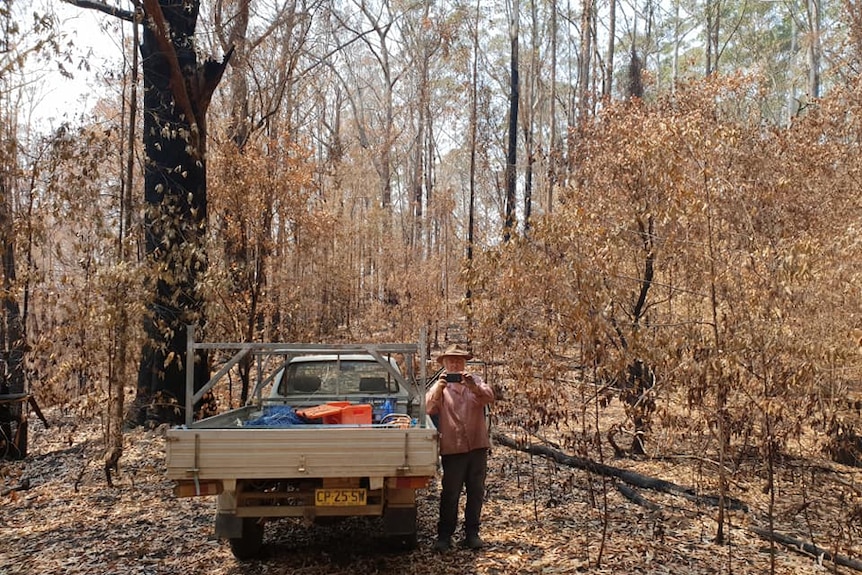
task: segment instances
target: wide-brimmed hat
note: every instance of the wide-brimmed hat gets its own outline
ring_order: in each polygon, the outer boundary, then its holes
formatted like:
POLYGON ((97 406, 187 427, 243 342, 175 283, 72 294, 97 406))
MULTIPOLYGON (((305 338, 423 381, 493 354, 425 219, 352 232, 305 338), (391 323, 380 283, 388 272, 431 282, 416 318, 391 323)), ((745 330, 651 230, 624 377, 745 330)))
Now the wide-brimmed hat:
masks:
POLYGON ((469 360, 473 358, 472 353, 463 346, 459 344, 453 344, 447 348, 437 357, 437 361, 442 364, 444 357, 457 357, 469 360))

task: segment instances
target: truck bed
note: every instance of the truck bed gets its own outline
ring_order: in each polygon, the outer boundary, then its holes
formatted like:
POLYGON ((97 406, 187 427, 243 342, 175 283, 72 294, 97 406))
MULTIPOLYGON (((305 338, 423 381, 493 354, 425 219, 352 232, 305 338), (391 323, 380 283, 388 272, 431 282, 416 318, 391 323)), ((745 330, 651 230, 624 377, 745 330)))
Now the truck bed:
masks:
POLYGON ((246 407, 195 423, 191 426, 169 429, 166 438, 166 455, 167 475, 169 479, 229 480, 236 479, 282 479, 312 477, 365 477, 432 476, 436 473, 438 460, 436 430, 428 427, 399 428, 375 425, 364 426, 336 425, 305 425, 289 427, 242 427, 242 423, 255 415, 255 407, 246 407))

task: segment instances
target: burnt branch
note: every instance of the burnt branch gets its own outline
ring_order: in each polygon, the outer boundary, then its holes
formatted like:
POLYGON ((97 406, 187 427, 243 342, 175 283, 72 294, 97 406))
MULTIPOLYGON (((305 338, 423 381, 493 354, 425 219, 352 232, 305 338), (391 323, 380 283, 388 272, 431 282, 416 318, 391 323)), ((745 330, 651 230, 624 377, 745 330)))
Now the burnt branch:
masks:
POLYGON ((199 113, 202 117, 205 115, 214 92, 221 80, 228 64, 235 52, 235 47, 232 45, 228 51, 220 62, 213 60, 207 60, 202 67, 198 69, 196 77, 196 83, 193 87, 192 92, 197 104, 199 113))
POLYGON ((644 266, 644 274, 641 283, 639 295, 636 303, 633 309, 633 322, 637 326, 644 314, 648 292, 652 284, 654 277, 654 268, 655 254, 653 245, 654 229, 654 218, 652 214, 648 214, 646 224, 639 216, 638 221, 639 232, 643 240, 644 248, 646 254, 646 258, 644 266))
POLYGON ((130 22, 137 22, 137 18, 135 12, 123 9, 93 0, 61 0, 67 3, 81 8, 99 11, 122 20, 130 22))
MULTIPOLYGON (((719 497, 712 495, 700 495, 692 488, 678 485, 669 481, 645 475, 629 470, 615 467, 581 457, 570 455, 558 450, 545 446, 518 441, 500 432, 493 432, 493 439, 497 445, 501 445, 522 452, 544 457, 566 466, 585 470, 595 474, 618 479, 632 486, 678 496, 700 505, 718 506, 719 497)), ((746 503, 737 499, 726 497, 725 505, 730 509, 739 511, 748 512, 749 508, 746 503)))

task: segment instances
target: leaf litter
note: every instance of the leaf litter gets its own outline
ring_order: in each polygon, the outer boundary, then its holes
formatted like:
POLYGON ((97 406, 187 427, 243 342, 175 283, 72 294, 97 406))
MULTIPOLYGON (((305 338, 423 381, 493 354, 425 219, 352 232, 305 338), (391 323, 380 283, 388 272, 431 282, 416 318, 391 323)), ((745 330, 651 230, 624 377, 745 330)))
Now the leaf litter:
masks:
MULTIPOLYGON (((543 574, 592 573, 755 574, 770 573, 773 553, 775 574, 849 573, 854 571, 766 541, 750 532, 751 524, 767 525, 768 500, 754 476, 738 479, 733 489, 752 506, 748 513, 729 512, 728 543, 715 544, 717 509, 701 506, 666 494, 644 491, 640 495, 658 505, 658 512, 633 503, 615 489, 612 480, 561 466, 502 447, 494 447, 490 461, 482 533, 487 545, 479 552, 457 549, 441 555, 433 551, 440 481, 419 493, 419 546, 414 551, 396 552, 387 548, 375 519, 352 518, 331 526, 309 525, 297 520, 280 520, 267 524, 262 558, 242 563, 233 557, 226 542, 213 539, 214 497, 175 499, 164 469, 164 429, 128 431, 115 488, 107 487, 101 461, 102 447, 99 423, 56 412, 50 429, 31 421, 30 456, 22 461, 0 461, 0 575, 53 574, 147 575, 370 574, 543 574)), ((862 476, 855 468, 785 470, 787 478, 775 506, 774 526, 844 556, 859 557, 860 525, 849 511, 860 505, 858 489, 862 476), (840 474, 836 481, 818 475, 818 470, 840 474)), ((622 460, 615 463, 638 472, 685 484, 697 476, 702 490, 709 482, 689 459, 671 460, 622 460)))

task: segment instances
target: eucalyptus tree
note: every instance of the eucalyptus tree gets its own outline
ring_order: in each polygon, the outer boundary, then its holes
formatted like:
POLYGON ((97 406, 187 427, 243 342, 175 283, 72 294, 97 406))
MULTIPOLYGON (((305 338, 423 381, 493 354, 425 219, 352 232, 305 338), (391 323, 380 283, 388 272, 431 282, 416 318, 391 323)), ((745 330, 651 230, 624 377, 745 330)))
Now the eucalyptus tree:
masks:
POLYGON ((429 232, 425 223, 425 206, 431 203, 434 184, 434 165, 435 149, 434 142, 435 116, 432 112, 432 72, 443 72, 439 67, 433 68, 435 59, 443 52, 449 50, 447 45, 452 39, 451 30, 447 29, 446 14, 441 10, 432 12, 432 2, 426 0, 417 4, 415 11, 405 11, 398 23, 399 33, 404 42, 408 86, 404 88, 415 96, 409 99, 406 112, 411 119, 413 134, 408 182, 411 228, 409 239, 411 245, 420 249, 424 245, 430 251, 430 235, 425 242, 425 234, 429 232))
MULTIPOLYGON (((289 176, 277 177, 286 167, 282 154, 286 147, 273 142, 288 143, 296 137, 290 124, 290 111, 299 99, 294 94, 305 44, 320 1, 286 0, 273 6, 250 0, 220 1, 212 7, 213 33, 224 53, 233 52, 224 96, 220 99, 228 110, 225 132, 227 137, 220 142, 218 172, 213 198, 217 205, 215 225, 219 232, 224 253, 223 264, 228 281, 225 311, 232 315, 217 324, 229 327, 221 335, 230 340, 254 341, 266 336, 267 315, 274 315, 266 297, 271 267, 277 266, 272 257, 274 249, 273 224, 279 220, 281 188, 290 180, 289 176)), ((239 363, 242 405, 248 398, 252 359, 249 355, 239 363)))
POLYGON ((821 27, 822 21, 820 0, 806 0, 805 4, 806 12, 806 17, 810 37, 808 42, 807 53, 808 75, 808 94, 811 98, 818 99, 821 95, 821 69, 822 49, 821 38, 822 32, 821 27))
POLYGON ((506 190, 505 219, 503 229, 503 238, 507 243, 515 231, 516 219, 517 158, 518 138, 518 117, 520 102, 519 58, 520 26, 520 0, 512 0, 509 4, 510 75, 509 99, 508 136, 506 159, 505 186, 506 190))
POLYGON ((212 29, 223 53, 232 52, 231 66, 227 73, 227 87, 224 99, 229 105, 228 136, 241 151, 252 134, 269 126, 281 108, 293 106, 290 89, 302 72, 299 68, 313 20, 323 4, 322 0, 283 0, 273 5, 251 0, 217 0, 212 9, 212 29))
POLYGON ((645 97, 653 98, 667 90, 674 91, 679 82, 712 73, 756 75, 761 78, 764 87, 761 93, 763 122, 783 125, 801 109, 805 108, 810 98, 816 99, 822 92, 822 60, 832 47, 838 50, 838 35, 835 14, 821 14, 820 5, 809 2, 777 2, 772 0, 738 3, 715 0, 706 1, 676 0, 672 3, 638 2, 620 5, 624 21, 623 35, 627 35, 638 47, 645 69, 650 71, 655 80, 646 86, 645 97))
POLYGON ((417 264, 438 256, 441 248, 441 220, 449 216, 443 208, 448 190, 436 200, 437 172, 441 154, 462 143, 455 136, 464 124, 463 111, 464 60, 461 55, 465 41, 460 32, 464 26, 463 9, 456 4, 421 1, 402 3, 388 1, 339 4, 332 12, 334 43, 345 47, 333 56, 329 72, 339 79, 338 97, 347 105, 337 109, 339 168, 334 171, 344 189, 356 191, 349 201, 352 219, 349 225, 356 225, 357 212, 369 223, 353 236, 352 248, 357 252, 353 262, 361 301, 378 301, 391 308, 409 296, 399 277, 405 252, 417 264))
MULTIPOLYGON (((530 25, 527 29, 528 34, 523 43, 529 50, 529 58, 525 66, 522 100, 524 104, 522 118, 523 145, 525 150, 524 169, 524 229, 529 231, 534 205, 542 208, 545 213, 552 213, 554 209, 555 191, 561 175, 560 162, 563 152, 561 135, 564 131, 558 105, 562 92, 566 89, 564 76, 558 68, 561 62, 558 38, 560 34, 559 20, 567 21, 566 17, 560 18, 560 3, 556 0, 548 2, 531 1, 529 5, 530 25)), ((604 87, 607 80, 606 76, 601 82, 604 87)), ((594 95, 587 99, 598 100, 594 95)))
POLYGON ((705 57, 705 75, 709 76, 718 69, 721 49, 720 44, 720 36, 722 21, 722 0, 706 0, 705 11, 705 44, 706 48, 705 57))
MULTIPOLYGON (((558 9, 557 0, 550 0, 549 7, 550 13, 549 26, 550 46, 549 50, 550 56, 549 66, 548 123, 549 136, 548 165, 548 181, 546 207, 547 213, 552 213, 554 209, 555 191, 558 181, 558 167, 561 154, 561 138, 559 137, 557 117, 557 74, 558 52, 558 9)), ((611 32, 610 36, 609 45, 613 44, 615 35, 611 32)), ((608 61, 613 63, 612 51, 608 61)), ((610 84, 607 84, 607 91, 610 92, 610 84)))
POLYGON ((379 178, 379 203, 385 209, 390 209, 392 202, 392 149, 395 136, 395 87, 402 77, 403 70, 393 58, 394 45, 400 41, 392 36, 397 15, 391 3, 385 0, 378 2, 361 2, 354 0, 345 5, 342 12, 333 7, 331 13, 345 32, 358 38, 368 52, 345 53, 345 57, 359 59, 348 64, 347 71, 352 74, 353 86, 357 93, 351 97, 355 125, 361 146, 367 149, 373 147, 372 159, 379 178), (377 64, 377 70, 371 70, 362 63, 367 54, 377 64), (372 102, 365 100, 372 94, 376 95, 378 107, 370 106, 372 102))
POLYGON ((531 43, 530 47, 529 70, 527 85, 527 104, 525 111, 523 124, 526 161, 525 170, 524 197, 524 231, 527 235, 531 224, 532 210, 533 180, 536 157, 535 144, 536 115, 538 104, 538 87, 541 70, 539 63, 540 57, 538 8, 534 0, 530 4, 530 33, 531 43))
POLYGON ((120 175, 132 155, 113 118, 104 118, 97 127, 79 130, 66 121, 48 132, 50 121, 40 114, 40 89, 21 87, 46 84, 54 68, 66 79, 72 79, 72 42, 64 40, 64 28, 49 5, 35 6, 46 13, 15 13, 11 2, 1 8, 5 44, 0 51, 0 96, 4 147, 2 188, 3 194, 4 262, 5 338, 13 338, 4 345, 7 373, 3 383, 20 392, 25 390, 23 362, 26 349, 32 372, 40 372, 39 398, 48 404, 86 397, 81 406, 90 404, 106 383, 108 403, 105 413, 105 470, 108 482, 122 452, 122 428, 124 421, 123 389, 127 380, 126 343, 135 340, 126 331, 126 319, 135 305, 126 300, 134 290, 104 286, 109 266, 117 282, 129 282, 132 275, 122 264, 129 245, 132 207, 130 199, 131 178, 120 175), (19 281, 17 261, 25 262, 19 281), (27 21, 34 27, 21 29, 27 21))
MULTIPOLYGON (((12 98, 15 92, 14 76, 19 70, 20 56, 16 48, 19 29, 13 13, 13 3, 9 2, 0 6, 0 24, 3 30, 3 38, 0 42, 0 143, 0 219, 0 238, 2 242, 3 265, 2 269, 3 321, 0 325, 2 332, 2 350, 8 350, 24 348, 24 323, 21 317, 20 305, 14 296, 14 285, 17 281, 15 258, 15 244, 13 198, 18 173, 17 124, 18 109, 12 98)), ((25 386, 22 360, 9 364, 11 373, 0 381, 0 394, 23 393, 25 386)), ((16 420, 20 412, 20 406, 18 412, 8 414, 16 420)), ((12 433, 6 433, 4 437, 10 437, 12 433)), ((8 426, 9 422, 2 424, 8 426)))
POLYGON ((137 25, 144 23, 140 47, 143 70, 143 139, 145 156, 144 195, 147 207, 144 225, 146 252, 156 273, 154 295, 145 327, 149 340, 143 349, 138 377, 135 419, 139 422, 181 422, 192 398, 186 398, 186 370, 192 370, 196 389, 209 378, 206 354, 196 356, 193 367, 184 364, 187 326, 193 325, 200 331, 204 324, 204 307, 198 283, 207 266, 204 244, 207 221, 206 169, 207 109, 230 57, 229 51, 222 62, 211 61, 199 63, 194 41, 200 7, 200 0, 189 0, 179 3, 163 0, 143 0, 140 11, 124 10, 108 4, 90 0, 66 0, 72 4, 97 10, 137 25))
POLYGON ((602 96, 606 103, 611 99, 613 90, 613 78, 615 58, 616 36, 617 0, 609 0, 608 31, 607 48, 604 67, 604 76, 602 86, 602 96))

